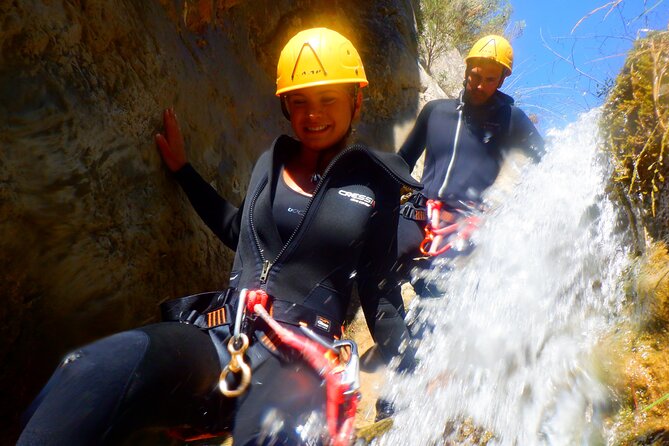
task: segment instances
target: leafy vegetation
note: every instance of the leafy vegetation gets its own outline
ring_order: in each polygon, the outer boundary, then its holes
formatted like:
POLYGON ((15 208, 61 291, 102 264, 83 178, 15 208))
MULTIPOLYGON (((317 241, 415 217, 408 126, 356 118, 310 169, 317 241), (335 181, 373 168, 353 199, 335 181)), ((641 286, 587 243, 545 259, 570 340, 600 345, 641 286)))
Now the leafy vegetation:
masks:
POLYGON ((668 217, 669 213, 669 190, 664 182, 669 175, 667 159, 667 151, 669 144, 669 31, 651 33, 645 38, 637 40, 627 59, 624 67, 619 75, 604 107, 601 127, 605 142, 615 161, 614 183, 640 216, 643 224, 653 238, 667 240, 669 233, 668 217))
POLYGON ((512 8, 508 0, 420 0, 417 15, 417 20, 419 31, 419 41, 426 69, 430 72, 433 62, 451 48, 454 47, 464 54, 476 40, 486 34, 502 34, 508 23, 512 12, 512 8))

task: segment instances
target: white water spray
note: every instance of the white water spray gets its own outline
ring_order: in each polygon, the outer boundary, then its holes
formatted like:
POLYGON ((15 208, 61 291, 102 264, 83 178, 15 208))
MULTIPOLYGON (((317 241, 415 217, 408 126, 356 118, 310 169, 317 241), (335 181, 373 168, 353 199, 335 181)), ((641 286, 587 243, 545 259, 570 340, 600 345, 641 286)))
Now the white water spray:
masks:
POLYGON ((548 152, 539 164, 528 168, 521 183, 507 200, 488 216, 478 234, 475 252, 453 270, 439 273, 445 290, 444 299, 420 301, 421 316, 436 325, 418 346, 419 368, 412 376, 391 378, 389 392, 398 408, 393 429, 377 441, 376 445, 419 445, 472 444, 446 427, 460 425, 465 420, 494 434, 488 445, 590 445, 603 443, 601 410, 609 395, 593 374, 592 347, 614 321, 623 300, 619 279, 629 259, 616 223, 616 211, 603 192, 608 172, 605 159, 598 151, 597 122, 600 113, 594 110, 563 130, 550 132, 548 152))

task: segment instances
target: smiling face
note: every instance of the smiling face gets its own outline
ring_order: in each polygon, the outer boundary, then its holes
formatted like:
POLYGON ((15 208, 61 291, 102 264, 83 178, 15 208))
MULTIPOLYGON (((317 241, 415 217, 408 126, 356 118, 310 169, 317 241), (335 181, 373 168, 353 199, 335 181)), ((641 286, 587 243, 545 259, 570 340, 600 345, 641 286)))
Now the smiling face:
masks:
POLYGON ((351 84, 334 84, 300 89, 286 94, 285 105, 290 117, 291 124, 296 136, 301 142, 304 149, 315 151, 320 151, 328 149, 340 144, 348 135, 351 124, 360 109, 360 96, 353 98, 351 84))
POLYGON ((467 70, 466 77, 466 93, 468 102, 475 106, 485 104, 502 84, 504 79, 504 67, 496 62, 488 61, 484 59, 475 59, 470 65, 467 70))

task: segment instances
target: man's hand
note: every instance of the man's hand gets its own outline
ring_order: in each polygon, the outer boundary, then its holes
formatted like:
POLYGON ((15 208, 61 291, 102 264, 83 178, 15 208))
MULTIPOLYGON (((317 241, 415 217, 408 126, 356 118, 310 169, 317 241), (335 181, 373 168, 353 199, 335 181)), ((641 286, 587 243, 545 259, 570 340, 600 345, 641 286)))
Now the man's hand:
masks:
POLYGON ((184 140, 173 108, 169 108, 164 111, 163 117, 164 121, 165 135, 158 133, 155 136, 155 140, 162 158, 170 171, 175 172, 182 168, 187 162, 187 158, 184 146, 184 140))

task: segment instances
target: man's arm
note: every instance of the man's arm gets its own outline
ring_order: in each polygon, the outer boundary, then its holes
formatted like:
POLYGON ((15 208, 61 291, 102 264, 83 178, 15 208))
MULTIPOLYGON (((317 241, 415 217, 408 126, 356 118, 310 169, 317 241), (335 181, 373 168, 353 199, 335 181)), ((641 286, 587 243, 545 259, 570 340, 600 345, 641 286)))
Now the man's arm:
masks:
POLYGON ((416 120, 413 128, 405 141, 399 150, 398 153, 409 166, 412 171, 417 161, 425 150, 427 141, 427 131, 429 118, 435 106, 443 100, 435 100, 427 103, 420 112, 416 120))
POLYGON ((545 152, 544 141, 536 128, 532 122, 522 110, 516 107, 511 107, 512 111, 508 139, 505 144, 510 149, 520 149, 535 162, 539 161, 545 152))

